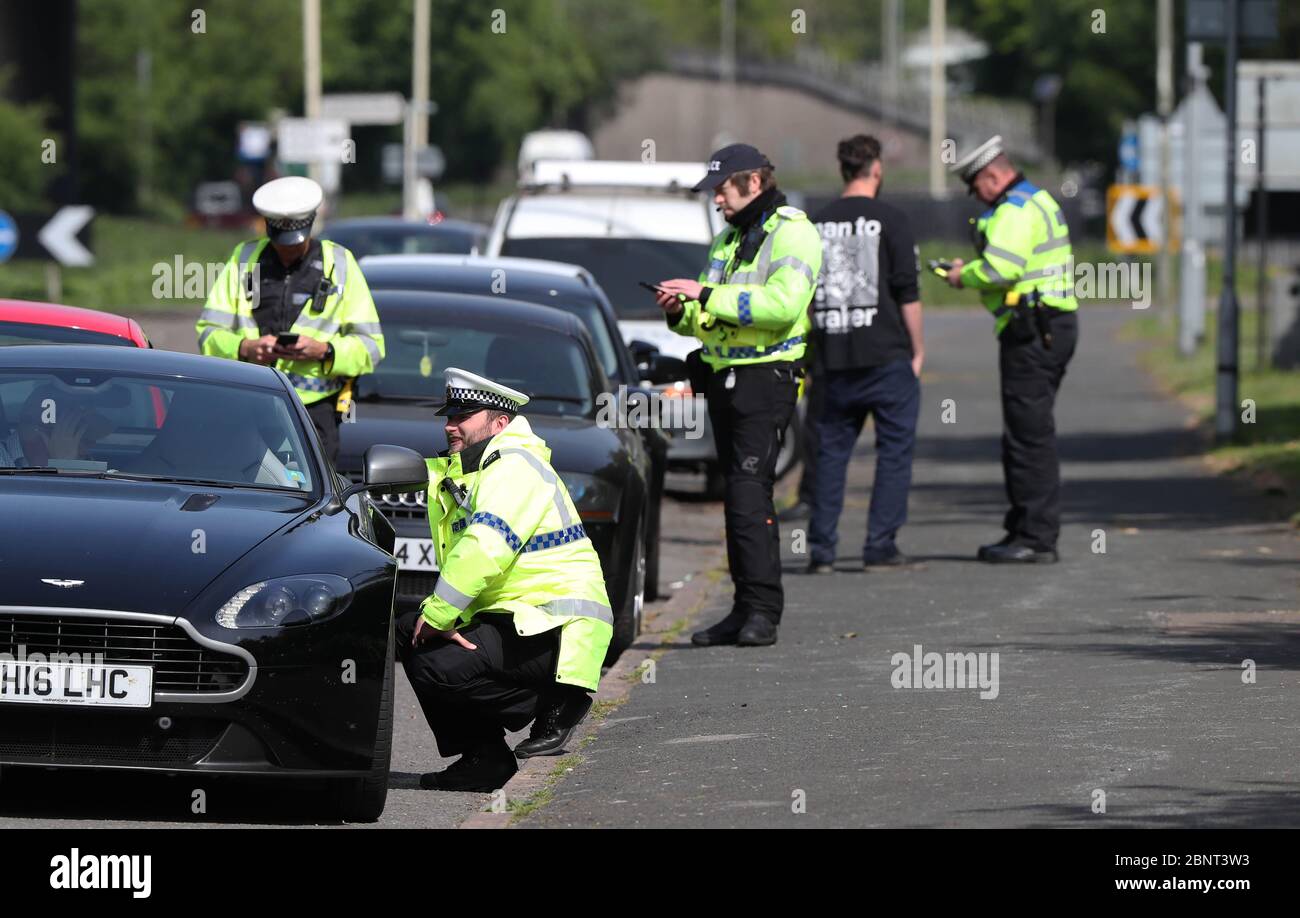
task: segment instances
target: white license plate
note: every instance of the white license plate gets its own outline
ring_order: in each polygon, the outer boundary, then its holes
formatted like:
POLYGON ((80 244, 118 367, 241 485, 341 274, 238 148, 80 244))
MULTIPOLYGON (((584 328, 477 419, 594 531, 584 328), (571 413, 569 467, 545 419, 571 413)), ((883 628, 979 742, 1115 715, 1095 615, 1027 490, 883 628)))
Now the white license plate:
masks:
POLYGON ((434 553, 434 543, 432 539, 399 538, 396 539, 394 556, 399 562, 399 569, 406 571, 437 571, 438 568, 434 553))
POLYGON ((152 702, 152 668, 148 666, 69 663, 46 663, 27 661, 0 661, 0 702, 9 702, 144 708, 150 707, 152 702))

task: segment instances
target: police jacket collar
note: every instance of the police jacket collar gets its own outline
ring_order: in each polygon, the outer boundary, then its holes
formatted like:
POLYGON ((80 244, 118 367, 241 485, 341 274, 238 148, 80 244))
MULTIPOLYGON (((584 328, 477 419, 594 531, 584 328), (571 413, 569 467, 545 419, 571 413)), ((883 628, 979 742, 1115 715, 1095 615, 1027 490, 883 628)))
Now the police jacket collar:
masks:
POLYGON ((774 187, 763 192, 738 212, 728 219, 729 223, 743 232, 755 223, 762 223, 765 214, 785 204, 787 199, 779 189, 774 187))

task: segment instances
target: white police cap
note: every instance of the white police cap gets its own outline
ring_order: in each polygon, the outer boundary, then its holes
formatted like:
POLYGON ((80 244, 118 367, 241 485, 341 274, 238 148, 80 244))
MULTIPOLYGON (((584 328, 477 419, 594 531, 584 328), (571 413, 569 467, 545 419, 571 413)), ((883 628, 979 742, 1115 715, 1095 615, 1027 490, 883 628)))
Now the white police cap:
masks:
POLYGON ((997 157, 1004 152, 1001 135, 995 135, 962 158, 949 169, 950 173, 956 173, 968 186, 973 182, 977 174, 997 157))
POLYGON ((446 402, 434 414, 439 415, 455 414, 485 408, 490 408, 517 413, 529 400, 529 396, 512 388, 502 385, 484 377, 459 368, 449 367, 444 372, 446 391, 446 402))
POLYGON ((286 246, 300 244, 308 238, 316 213, 324 199, 321 186, 310 178, 295 176, 289 176, 273 180, 261 186, 253 195, 252 202, 255 209, 265 218, 268 235, 273 243, 286 246))

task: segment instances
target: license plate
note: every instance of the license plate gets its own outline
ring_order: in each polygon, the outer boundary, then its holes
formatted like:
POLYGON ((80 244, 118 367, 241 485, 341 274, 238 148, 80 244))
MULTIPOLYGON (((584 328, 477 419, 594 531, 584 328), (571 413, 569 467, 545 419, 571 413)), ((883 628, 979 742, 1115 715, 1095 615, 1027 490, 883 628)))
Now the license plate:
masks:
POLYGON ((394 556, 399 562, 399 569, 406 571, 437 571, 438 567, 434 554, 434 542, 430 539, 400 538, 396 539, 394 556))
POLYGON ((70 663, 44 663, 29 661, 0 661, 0 702, 36 703, 70 705, 141 708, 150 707, 152 702, 152 667, 146 666, 70 663))

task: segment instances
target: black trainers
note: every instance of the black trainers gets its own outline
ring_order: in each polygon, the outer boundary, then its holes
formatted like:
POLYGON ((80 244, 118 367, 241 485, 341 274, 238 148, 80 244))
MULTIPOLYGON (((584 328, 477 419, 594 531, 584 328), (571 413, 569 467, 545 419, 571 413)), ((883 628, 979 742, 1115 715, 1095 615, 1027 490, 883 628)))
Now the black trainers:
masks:
POLYGON ((834 574, 834 568, 832 564, 827 562, 819 562, 814 560, 810 560, 804 572, 809 575, 834 574))
POLYGON ((868 569, 874 567, 890 567, 903 566, 912 563, 910 558, 894 547, 884 550, 865 550, 863 557, 863 568, 868 569))
POLYGON ((712 646, 736 644, 741 631, 749 617, 747 612, 733 610, 729 615, 709 628, 695 632, 692 636, 692 643, 697 646, 712 646))
POLYGON ((574 731, 590 710, 592 705, 592 695, 580 687, 566 686, 547 693, 541 701, 528 738, 514 747, 515 758, 555 755, 559 754, 574 731))
POLYGON ((442 771, 423 774, 420 779, 420 788, 459 792, 491 792, 503 786, 518 770, 516 759, 503 739, 466 752, 458 761, 442 771))

